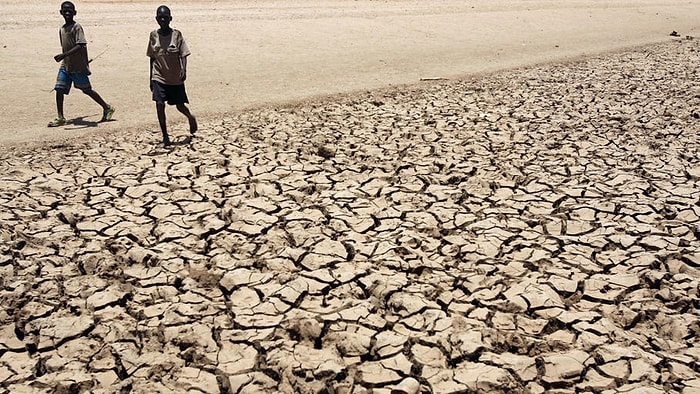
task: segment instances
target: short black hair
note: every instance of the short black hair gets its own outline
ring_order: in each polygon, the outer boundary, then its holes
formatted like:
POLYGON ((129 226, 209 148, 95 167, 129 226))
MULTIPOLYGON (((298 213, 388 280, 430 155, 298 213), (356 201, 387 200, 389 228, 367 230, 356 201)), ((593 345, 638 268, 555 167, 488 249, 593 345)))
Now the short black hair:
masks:
POLYGON ((168 15, 171 15, 171 12, 168 6, 162 5, 157 8, 156 14, 164 13, 168 15))
POLYGON ((70 8, 75 9, 75 4, 70 1, 64 1, 61 5, 61 9, 66 8, 70 8))

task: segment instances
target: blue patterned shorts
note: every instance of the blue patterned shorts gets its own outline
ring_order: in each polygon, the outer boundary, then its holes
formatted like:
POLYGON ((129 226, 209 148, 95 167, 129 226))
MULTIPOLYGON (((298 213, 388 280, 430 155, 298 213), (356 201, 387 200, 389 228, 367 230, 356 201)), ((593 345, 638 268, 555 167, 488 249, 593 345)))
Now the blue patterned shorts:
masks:
POLYGON ((90 75, 86 72, 67 72, 65 68, 61 67, 58 72, 56 83, 54 88, 57 90, 62 90, 65 94, 69 94, 72 85, 81 90, 85 92, 91 91, 92 89, 88 75, 90 75))

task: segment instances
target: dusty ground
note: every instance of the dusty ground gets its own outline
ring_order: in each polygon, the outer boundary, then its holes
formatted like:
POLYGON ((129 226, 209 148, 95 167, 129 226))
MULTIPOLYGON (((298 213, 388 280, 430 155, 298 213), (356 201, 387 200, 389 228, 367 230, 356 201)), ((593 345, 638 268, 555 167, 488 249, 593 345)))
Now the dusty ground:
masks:
MULTIPOLYGON (((223 393, 290 392, 387 393, 409 377, 417 380, 420 392, 696 393, 700 390, 698 341, 700 296, 700 95, 698 69, 700 40, 669 36, 664 26, 658 43, 557 64, 552 63, 466 78, 373 89, 368 78, 357 87, 317 74, 328 86, 301 95, 364 91, 242 110, 238 107, 295 99, 282 90, 248 103, 229 97, 230 111, 201 90, 202 126, 194 139, 185 138, 185 122, 173 123, 174 148, 158 148, 146 100, 124 100, 140 115, 88 128, 68 125, 42 143, 33 142, 45 123, 30 133, 7 132, 0 160, 0 392, 190 392, 223 393)), ((405 16, 413 9, 418 20, 432 15, 417 3, 385 2, 377 8, 405 16)), ((451 75, 448 63, 416 72, 396 71, 397 83, 429 76, 451 75)), ((353 9, 339 2, 324 2, 321 10, 333 9, 340 21, 353 9)), ((276 11, 249 6, 249 20, 269 20, 276 11)), ((192 9, 190 16, 218 24, 209 11, 192 9)), ((300 2, 286 10, 290 16, 312 12, 300 2)), ((576 2, 585 9, 601 9, 606 2, 576 2)), ((359 3, 364 24, 374 3, 359 3)), ((369 74, 335 59, 340 70, 369 74)), ((529 2, 552 12, 554 3, 529 2)), ((547 59, 526 55, 518 61, 538 62, 547 59)), ((411 56, 403 64, 430 64, 411 56)), ((240 10, 227 1, 216 6, 240 10)))
MULTIPOLYGON (((222 113, 267 103, 416 82, 422 78, 451 77, 567 58, 664 40, 672 30, 684 35, 699 36, 700 0, 673 2, 642 0, 605 1, 601 0, 520 0, 430 1, 420 0, 358 1, 328 0, 225 1, 169 2, 174 14, 173 26, 182 30, 192 49, 188 86, 193 111, 204 117, 215 118, 222 113)), ((111 135, 134 129, 151 131, 156 121, 148 89, 148 63, 145 52, 148 33, 157 27, 153 18, 155 5, 149 1, 78 1, 78 20, 85 28, 92 57, 102 54, 93 64, 93 86, 118 109, 115 122, 96 126, 101 110, 86 97, 74 93, 67 99, 67 115, 81 121, 77 127, 54 130, 44 127, 56 115, 52 89, 57 67, 52 58, 59 49, 57 30, 63 20, 57 12, 59 1, 34 1, 0 0, 0 45, 3 123, 0 127, 0 144, 49 141, 93 134, 111 135)))

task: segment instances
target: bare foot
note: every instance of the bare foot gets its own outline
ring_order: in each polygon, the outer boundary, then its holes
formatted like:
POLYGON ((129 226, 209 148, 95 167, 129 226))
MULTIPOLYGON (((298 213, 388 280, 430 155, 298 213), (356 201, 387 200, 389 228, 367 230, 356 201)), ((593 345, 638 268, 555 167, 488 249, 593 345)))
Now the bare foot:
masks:
POLYGON ((198 130, 198 127, 196 119, 193 115, 189 120, 190 129, 190 133, 193 134, 198 130))

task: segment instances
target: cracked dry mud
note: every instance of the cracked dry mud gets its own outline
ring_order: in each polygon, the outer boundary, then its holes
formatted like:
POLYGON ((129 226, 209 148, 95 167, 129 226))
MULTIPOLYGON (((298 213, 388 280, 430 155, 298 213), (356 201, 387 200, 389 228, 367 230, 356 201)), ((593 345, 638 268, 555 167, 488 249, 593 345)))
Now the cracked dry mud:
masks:
POLYGON ((432 83, 311 101, 294 106, 245 111, 202 126, 195 139, 168 150, 154 147, 158 134, 126 134, 33 149, 2 150, 0 233, 0 392, 219 392, 387 393, 407 377, 418 379, 421 393, 506 392, 697 393, 700 389, 699 307, 700 267, 700 88, 700 41, 684 39, 570 63, 544 65, 465 80, 432 83))

